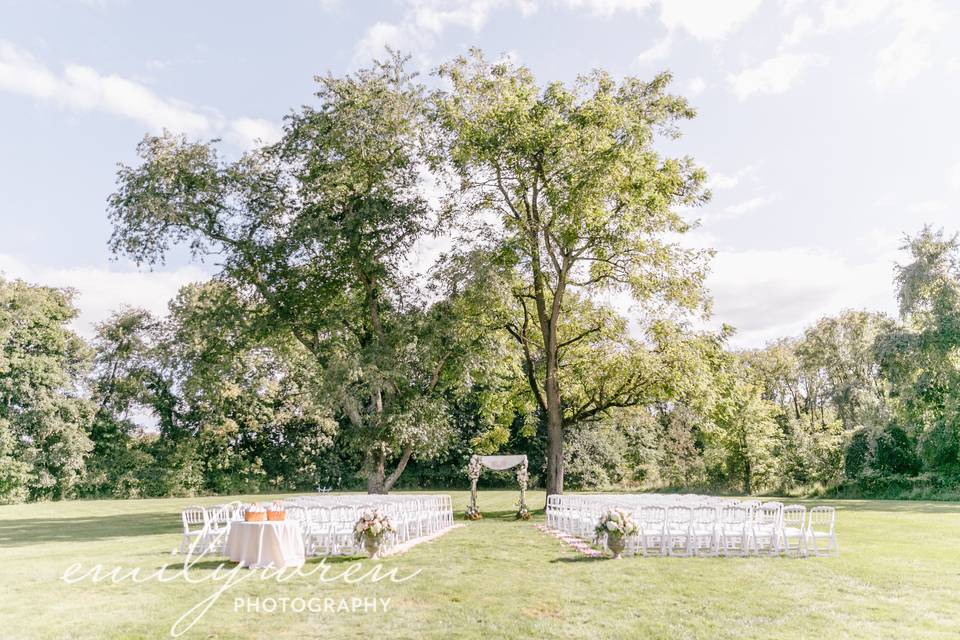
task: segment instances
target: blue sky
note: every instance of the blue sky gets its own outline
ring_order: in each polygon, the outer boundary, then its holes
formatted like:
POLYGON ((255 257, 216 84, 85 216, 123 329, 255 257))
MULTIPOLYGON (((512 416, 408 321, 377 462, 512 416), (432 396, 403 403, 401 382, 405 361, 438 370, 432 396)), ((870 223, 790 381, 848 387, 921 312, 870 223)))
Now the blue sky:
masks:
POLYGON ((684 126, 684 137, 663 147, 671 153, 692 155, 709 170, 714 198, 709 205, 690 214, 703 222, 688 242, 718 249, 709 283, 714 297, 714 320, 739 327, 735 345, 756 347, 777 336, 795 334, 821 316, 846 308, 895 309, 891 271, 904 233, 915 233, 926 221, 960 231, 960 138, 955 121, 960 105, 960 3, 934 0, 829 2, 794 0, 493 0, 470 2, 414 1, 178 2, 0 0, 0 270, 7 276, 78 289, 82 314, 76 327, 85 334, 112 309, 128 303, 161 312, 180 284, 203 277, 209 268, 177 255, 152 274, 109 259, 105 198, 113 190, 116 162, 130 162, 142 134, 165 127, 202 138, 221 137, 227 155, 238 155, 256 139, 273 137, 285 112, 311 100, 314 74, 350 72, 390 45, 412 54, 423 72, 476 44, 493 56, 508 55, 531 68, 541 80, 568 80, 595 67, 645 77, 667 68, 675 74, 674 90, 689 97, 700 116, 684 126))

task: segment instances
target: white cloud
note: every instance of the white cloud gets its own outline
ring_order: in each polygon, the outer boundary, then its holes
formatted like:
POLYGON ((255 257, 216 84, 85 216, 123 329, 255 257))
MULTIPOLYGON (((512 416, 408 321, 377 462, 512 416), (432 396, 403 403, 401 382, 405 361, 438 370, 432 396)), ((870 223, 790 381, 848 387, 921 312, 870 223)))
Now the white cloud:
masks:
POLYGON ((891 42, 877 53, 873 81, 878 88, 900 87, 936 63, 937 55, 932 36, 948 23, 949 17, 937 0, 829 0, 818 4, 819 14, 815 17, 809 14, 795 16, 791 29, 781 40, 780 49, 782 51, 811 38, 873 25, 890 26, 896 34, 891 42))
POLYGON ((266 142, 274 141, 279 129, 271 122, 244 117, 230 120, 211 109, 202 109, 177 100, 160 96, 143 84, 115 75, 105 75, 88 66, 67 63, 61 73, 55 73, 29 53, 8 42, 0 40, 0 90, 22 95, 68 108, 106 113, 133 120, 156 132, 165 128, 190 135, 225 135, 244 148, 250 148, 253 138, 260 137, 266 142))
POLYGON ((895 299, 892 281, 893 247, 886 247, 886 251, 876 254, 864 263, 852 263, 839 255, 807 248, 793 248, 770 250, 719 251, 714 258, 707 286, 714 298, 713 319, 715 323, 729 323, 738 329, 732 343, 738 347, 759 347, 776 338, 799 334, 806 327, 825 315, 835 314, 845 309, 865 309, 895 312, 895 299))
POLYGON ((765 196, 759 196, 725 207, 722 213, 714 217, 714 219, 735 219, 762 208, 770 204, 775 201, 775 197, 770 195, 765 196))
POLYGON ((710 190, 723 190, 732 189, 739 185, 743 179, 754 176, 755 168, 753 165, 748 165, 738 170, 732 174, 727 174, 719 172, 708 171, 708 179, 706 185, 710 190))
POLYGON ((664 59, 668 57, 670 53, 672 45, 672 38, 668 35, 655 43, 649 48, 641 52, 635 59, 635 64, 644 64, 664 59))
POLYGON ((76 289, 77 295, 74 301, 80 313, 73 323, 73 328, 86 338, 94 336, 96 324, 105 320, 114 312, 125 306, 145 308, 157 316, 166 316, 168 303, 183 285, 208 279, 209 275, 197 266, 188 266, 173 270, 145 272, 134 270, 118 270, 90 267, 60 268, 29 264, 12 256, 0 254, 0 272, 7 279, 22 279, 31 283, 63 288, 67 287, 76 289))
POLYGON ((881 88, 902 86, 910 80, 934 65, 935 53, 931 38, 932 34, 940 30, 946 21, 946 17, 934 2, 916 1, 899 5, 893 13, 894 18, 901 23, 900 31, 892 43, 877 54, 877 65, 874 75, 874 83, 881 88))
POLYGON ((728 81, 734 93, 741 101, 755 94, 780 94, 789 90, 805 70, 825 63, 825 58, 817 54, 781 54, 765 61, 756 67, 745 69, 737 74, 728 75, 728 81))
POLYGON ((467 28, 476 33, 486 24, 492 11, 499 8, 508 7, 517 9, 525 16, 536 12, 537 4, 530 0, 405 0, 406 11, 397 23, 377 22, 367 30, 354 49, 352 66, 364 66, 374 59, 384 58, 386 47, 412 52, 424 67, 429 63, 428 53, 438 37, 449 27, 467 28))
POLYGON ((780 46, 781 50, 787 47, 797 44, 811 35, 816 32, 815 24, 812 18, 805 14, 795 17, 790 31, 782 38, 780 46))
POLYGON ((611 16, 619 12, 632 12, 640 14, 654 4, 654 0, 567 0, 567 5, 572 8, 577 9, 585 8, 595 15, 607 17, 611 16))
POLYGON ((743 24, 760 6, 762 0, 661 0, 657 2, 653 0, 565 0, 568 6, 575 9, 584 8, 596 15, 608 17, 618 12, 630 12, 641 14, 655 4, 659 4, 659 20, 670 31, 681 29, 700 40, 716 40, 728 36, 743 24))
POLYGON ((687 93, 692 97, 697 96, 705 90, 707 85, 706 81, 702 77, 698 76, 692 79, 687 83, 686 88, 687 93))
POLYGON ((760 0, 667 0, 661 1, 660 19, 668 29, 682 28, 697 39, 706 40, 720 39, 732 33, 744 23, 760 6, 760 0))
POLYGON ((269 144, 278 141, 283 133, 282 128, 274 122, 262 119, 241 117, 233 120, 230 126, 230 134, 236 144, 243 148, 252 148, 258 146, 258 143, 269 144))

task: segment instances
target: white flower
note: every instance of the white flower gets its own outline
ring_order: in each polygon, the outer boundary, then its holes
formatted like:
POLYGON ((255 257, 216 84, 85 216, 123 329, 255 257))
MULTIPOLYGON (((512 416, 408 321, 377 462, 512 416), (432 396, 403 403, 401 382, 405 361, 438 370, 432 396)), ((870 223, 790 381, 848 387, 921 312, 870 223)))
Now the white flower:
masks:
POLYGON ((610 531, 619 531, 620 527, 619 526, 616 522, 611 521, 607 523, 607 529, 610 531))

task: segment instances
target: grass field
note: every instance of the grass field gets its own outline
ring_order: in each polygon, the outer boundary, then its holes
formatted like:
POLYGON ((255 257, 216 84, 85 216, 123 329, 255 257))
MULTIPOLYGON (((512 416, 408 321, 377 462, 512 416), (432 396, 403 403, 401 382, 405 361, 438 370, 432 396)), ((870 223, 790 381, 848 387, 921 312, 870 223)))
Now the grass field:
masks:
MULTIPOLYGON (((960 638, 960 503, 836 501, 841 557, 815 559, 629 558, 619 561, 586 559, 534 528, 542 512, 531 523, 512 520, 515 492, 481 492, 486 517, 383 563, 385 568, 396 568, 398 577, 421 571, 407 582, 321 582, 316 575, 283 582, 259 579, 256 572, 228 589, 183 638, 563 638, 572 637, 647 638, 960 638), (235 612, 235 598, 285 598, 390 598, 387 612, 235 612)), ((67 584, 59 578, 71 564, 140 567, 144 575, 183 559, 169 554, 179 541, 179 510, 188 504, 221 502, 224 498, 50 503, 0 507, 0 638, 163 638, 180 616, 224 586, 226 580, 212 581, 219 560, 203 560, 189 571, 190 580, 67 584)), ((468 494, 454 491, 454 505, 460 520, 468 494)), ((354 561, 331 562, 328 578, 350 566, 354 561)), ((533 492, 529 504, 542 506, 544 494, 533 492)))

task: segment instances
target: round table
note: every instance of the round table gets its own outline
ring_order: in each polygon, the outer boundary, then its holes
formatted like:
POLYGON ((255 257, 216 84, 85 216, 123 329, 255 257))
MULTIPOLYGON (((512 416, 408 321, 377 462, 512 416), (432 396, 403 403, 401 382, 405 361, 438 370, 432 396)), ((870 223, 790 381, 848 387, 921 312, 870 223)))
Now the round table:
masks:
POLYGON ((231 523, 225 546, 225 553, 231 561, 237 562, 249 568, 272 567, 276 568, 301 566, 305 560, 304 544, 300 522, 293 520, 252 522, 235 522, 231 523))

